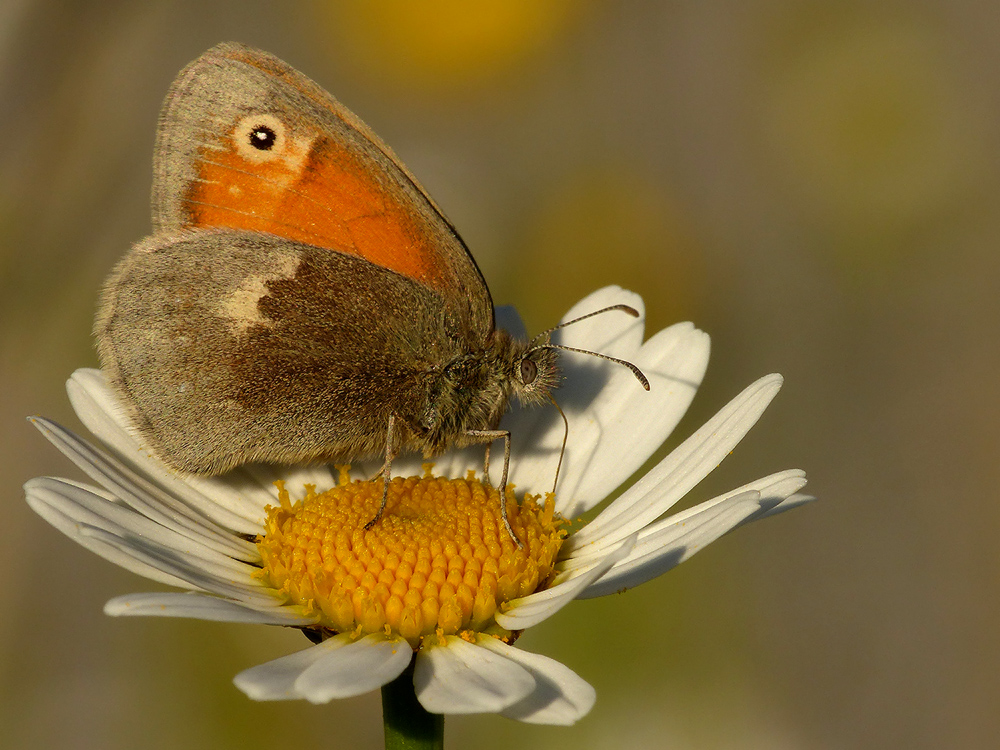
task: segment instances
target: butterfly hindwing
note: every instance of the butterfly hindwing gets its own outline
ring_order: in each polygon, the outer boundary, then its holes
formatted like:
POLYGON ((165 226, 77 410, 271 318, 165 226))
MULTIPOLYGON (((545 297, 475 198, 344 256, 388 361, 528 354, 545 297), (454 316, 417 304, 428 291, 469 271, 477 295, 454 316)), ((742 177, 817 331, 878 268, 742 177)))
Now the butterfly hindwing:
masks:
POLYGON ((381 453, 385 446, 385 428, 390 412, 406 423, 418 424, 428 405, 421 374, 458 355, 457 341, 442 329, 447 317, 441 298, 424 285, 357 257, 258 232, 215 229, 159 234, 135 246, 118 265, 107 284, 95 328, 104 369, 131 409, 133 420, 153 448, 187 471, 216 473, 248 460, 288 463, 381 453), (400 315, 391 326, 371 326, 371 310, 425 310, 421 316, 400 315))

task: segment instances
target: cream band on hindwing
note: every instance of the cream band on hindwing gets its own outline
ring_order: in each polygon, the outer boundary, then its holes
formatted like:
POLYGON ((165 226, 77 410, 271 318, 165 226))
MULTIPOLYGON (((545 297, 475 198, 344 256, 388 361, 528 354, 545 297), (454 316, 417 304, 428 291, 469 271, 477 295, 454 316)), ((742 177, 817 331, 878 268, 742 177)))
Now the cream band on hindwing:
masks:
POLYGON ((256 325, 273 326, 273 321, 261 315, 258 302, 270 293, 267 286, 269 282, 293 278, 300 264, 300 259, 293 254, 272 257, 268 259, 272 267, 266 273, 245 278, 235 289, 220 300, 217 310, 218 315, 229 323, 233 334, 237 336, 244 335, 251 327, 256 325))

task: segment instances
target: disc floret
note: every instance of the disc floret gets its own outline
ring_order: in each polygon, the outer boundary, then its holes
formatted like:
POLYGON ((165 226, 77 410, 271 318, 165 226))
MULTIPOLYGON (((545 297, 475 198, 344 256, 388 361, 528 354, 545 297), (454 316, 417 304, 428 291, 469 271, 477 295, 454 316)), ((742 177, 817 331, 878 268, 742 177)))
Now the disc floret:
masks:
POLYGON ((519 505, 510 487, 506 497, 509 520, 524 549, 519 549, 503 526, 498 492, 475 478, 472 472, 464 479, 437 478, 426 471, 423 477, 394 478, 390 483, 386 508, 379 522, 366 531, 365 526, 379 508, 383 480, 352 481, 344 467, 338 485, 321 493, 307 485, 305 497, 293 504, 283 484, 279 483, 279 505, 267 507, 266 531, 258 540, 266 582, 320 620, 314 630, 323 638, 338 633, 399 635, 415 649, 429 636, 489 634, 511 643, 518 635, 500 627, 493 617, 510 601, 544 588, 554 577, 554 562, 566 533, 565 523, 554 511, 554 497, 526 496, 519 505))

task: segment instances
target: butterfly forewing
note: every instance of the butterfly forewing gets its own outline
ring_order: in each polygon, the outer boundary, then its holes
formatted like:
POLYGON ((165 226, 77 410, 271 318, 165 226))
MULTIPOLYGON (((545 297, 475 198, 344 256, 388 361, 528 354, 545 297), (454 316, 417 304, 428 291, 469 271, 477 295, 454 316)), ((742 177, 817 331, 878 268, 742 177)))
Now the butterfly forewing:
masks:
POLYGON ((213 48, 181 72, 168 95, 161 116, 154 163, 153 226, 159 232, 217 227, 263 232, 362 258, 430 287, 443 298, 454 332, 475 342, 484 340, 493 328, 492 303, 484 281, 472 257, 448 221, 393 153, 355 116, 315 83, 274 57, 234 43, 213 48))

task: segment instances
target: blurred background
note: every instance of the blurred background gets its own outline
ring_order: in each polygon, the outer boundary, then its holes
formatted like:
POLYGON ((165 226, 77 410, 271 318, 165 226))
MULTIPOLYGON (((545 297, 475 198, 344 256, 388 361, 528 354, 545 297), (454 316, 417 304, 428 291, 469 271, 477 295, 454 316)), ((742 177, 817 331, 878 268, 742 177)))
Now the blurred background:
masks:
POLYGON ((118 256, 149 231, 150 162, 159 103, 179 68, 219 41, 236 39, 274 52, 333 92, 388 142, 440 203, 472 249, 498 302, 518 305, 531 332, 549 326, 583 294, 611 282, 645 296, 651 331, 690 318, 713 336, 713 364, 674 444, 758 376, 776 370, 787 376, 783 392, 734 455, 692 495, 695 501, 779 469, 802 467, 821 502, 728 536, 669 575, 620 596, 574 603, 518 643, 567 663, 598 689, 594 711, 574 728, 531 727, 493 716, 448 719, 446 746, 582 748, 988 748, 1000 737, 1000 509, 996 489, 1000 435, 1000 169, 1000 12, 986 0, 871 3, 774 0, 624 3, 576 0, 332 2, 0 0, 0 497, 4 514, 0 590, 0 742, 3 748, 381 748, 380 704, 376 694, 323 706, 251 703, 230 684, 236 671, 308 645, 298 633, 265 627, 106 618, 101 605, 113 595, 156 588, 77 547, 29 511, 19 486, 35 474, 78 475, 23 419, 40 413, 79 430, 62 388, 73 368, 96 365, 90 332, 99 286, 118 256))

